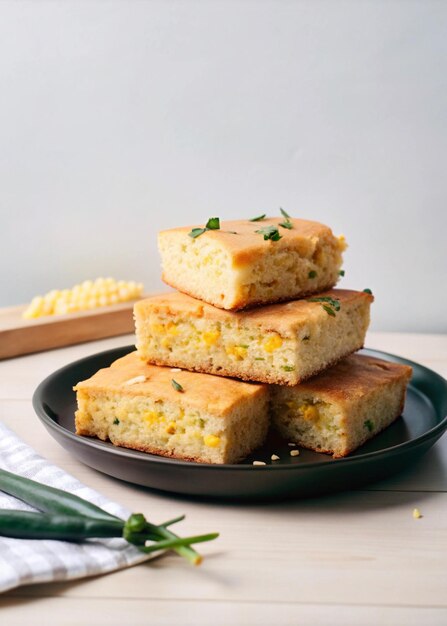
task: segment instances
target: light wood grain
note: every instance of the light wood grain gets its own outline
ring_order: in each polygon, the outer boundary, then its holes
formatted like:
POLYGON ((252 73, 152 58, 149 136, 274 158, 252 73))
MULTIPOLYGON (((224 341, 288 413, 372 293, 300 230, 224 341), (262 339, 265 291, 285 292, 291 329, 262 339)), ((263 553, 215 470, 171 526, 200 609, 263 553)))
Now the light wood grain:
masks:
POLYGON ((134 301, 97 308, 92 310, 62 315, 54 315, 28 320, 22 318, 22 314, 26 307, 22 306, 0 309, 0 359, 8 358, 99 339, 125 334, 133 331, 133 307, 134 301))
MULTIPOLYGON (((187 516, 178 531, 194 534, 218 529, 222 537, 201 549, 206 558, 201 568, 193 568, 174 555, 167 555, 144 565, 94 579, 19 588, 0 598, 2 624, 29 624, 31 619, 44 615, 47 624, 78 624, 87 622, 98 624, 214 624, 285 624, 417 624, 447 624, 447 595, 445 591, 447 544, 447 437, 442 438, 417 464, 395 477, 358 490, 316 499, 277 503, 238 504, 211 502, 177 497, 124 483, 84 466, 58 445, 47 433, 34 414, 29 397, 43 376, 75 359, 105 349, 132 343, 131 335, 0 362, 0 419, 43 455, 94 488, 135 511, 141 511, 156 522, 185 512, 187 516), (413 507, 418 507, 424 516, 418 521, 412 518, 413 507)), ((370 333, 367 345, 419 361, 445 375, 447 371, 447 336, 370 333)))
MULTIPOLYGON (((133 626, 144 626, 150 624, 161 626, 246 626, 297 626, 357 626, 361 624, 368 626, 439 626, 447 623, 447 609, 421 607, 390 607, 286 603, 250 602, 202 602, 170 600, 129 600, 123 597, 107 600, 107 615, 104 611, 104 600, 100 598, 88 599, 86 607, 88 611, 88 623, 97 626, 115 624, 129 624, 133 626)), ((80 598, 23 598, 13 597, 0 603, 2 617, 9 626, 20 626, 31 623, 39 615, 45 615, 45 622, 48 626, 52 625, 75 626, 85 623, 79 620, 84 608, 84 600, 80 598)))

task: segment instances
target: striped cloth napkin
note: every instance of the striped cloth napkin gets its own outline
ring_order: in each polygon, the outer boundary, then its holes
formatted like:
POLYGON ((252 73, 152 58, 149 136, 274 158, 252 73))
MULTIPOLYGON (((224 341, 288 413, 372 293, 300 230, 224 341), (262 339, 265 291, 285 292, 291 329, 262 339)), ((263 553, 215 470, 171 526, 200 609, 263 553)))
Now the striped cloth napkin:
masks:
MULTIPOLYGON (((140 563, 148 559, 151 555, 145 555, 122 539, 104 539, 77 544, 52 540, 29 540, 0 537, 0 593, 21 585, 55 581, 63 581, 110 572, 140 563)), ((4 469, 37 481, 72 493, 93 503, 114 515, 124 519, 129 518, 130 512, 84 485, 61 469, 53 465, 40 456, 0 422, 0 467, 4 469)), ((32 507, 0 491, 0 509, 9 509, 34 510, 32 507)))

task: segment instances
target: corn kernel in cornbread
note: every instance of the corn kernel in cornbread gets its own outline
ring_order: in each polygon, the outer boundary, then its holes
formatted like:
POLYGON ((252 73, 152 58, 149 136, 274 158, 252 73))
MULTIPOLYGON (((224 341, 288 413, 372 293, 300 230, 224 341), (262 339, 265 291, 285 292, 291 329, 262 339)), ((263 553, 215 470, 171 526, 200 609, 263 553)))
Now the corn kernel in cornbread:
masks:
POLYGON ((138 353, 148 362, 261 382, 294 385, 329 366, 338 360, 362 347, 369 322, 369 310, 373 297, 368 293, 342 290, 332 290, 318 296, 324 299, 313 302, 302 300, 272 305, 247 311, 234 312, 222 310, 180 293, 170 293, 151 297, 134 304, 138 353), (174 324, 177 333, 168 333, 174 324), (336 305, 337 311, 330 306, 331 301, 336 305), (333 314, 329 314, 326 308, 330 308, 333 314))
POLYGON ((268 423, 268 388, 264 385, 254 384, 185 371, 173 373, 171 369, 145 364, 134 352, 114 362, 109 368, 100 370, 88 380, 78 383, 76 387, 78 407, 76 414, 76 432, 80 435, 95 436, 103 440, 110 440, 113 444, 165 456, 205 463, 235 463, 241 460, 262 443, 266 435, 268 423), (172 384, 173 375, 179 387, 172 384), (138 381, 128 385, 129 380, 138 381))
POLYGON ((271 399, 273 425, 283 437, 299 445, 320 452, 329 453, 336 457, 344 457, 392 423, 403 411, 406 388, 411 376, 411 368, 364 355, 352 355, 317 376, 294 387, 271 386, 271 399))
POLYGON ((158 238, 159 248, 162 260, 163 280, 174 288, 221 308, 232 310, 242 309, 250 306, 300 298, 307 294, 319 293, 334 286, 337 282, 342 261, 342 253, 346 245, 343 237, 336 238, 329 227, 316 222, 292 218, 287 220, 289 229, 279 225, 285 221, 282 216, 255 222, 244 220, 221 222, 219 230, 208 230, 196 237, 189 236, 193 227, 177 228, 160 232, 158 238), (262 233, 270 227, 277 228, 280 239, 265 239, 262 233))

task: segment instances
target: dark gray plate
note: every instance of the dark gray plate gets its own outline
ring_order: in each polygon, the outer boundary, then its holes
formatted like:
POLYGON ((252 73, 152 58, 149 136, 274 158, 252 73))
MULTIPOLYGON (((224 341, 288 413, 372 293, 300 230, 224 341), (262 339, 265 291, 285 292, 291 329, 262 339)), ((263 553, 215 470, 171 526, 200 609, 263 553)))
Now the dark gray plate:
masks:
POLYGON ((405 409, 402 417, 384 431, 346 458, 334 460, 329 456, 303 450, 298 457, 291 457, 288 443, 272 436, 264 446, 239 465, 220 465, 200 464, 161 457, 114 446, 110 442, 74 435, 74 412, 76 408, 75 392, 71 389, 77 382, 88 378, 99 369, 108 366, 115 360, 133 350, 133 345, 105 351, 74 362, 54 372, 39 385, 33 396, 33 405, 37 414, 51 435, 64 447, 85 464, 114 477, 151 488, 190 495, 234 499, 263 499, 311 496, 334 491, 349 489, 384 478, 405 468, 430 448, 447 428, 447 383, 440 375, 418 364, 380 351, 364 350, 365 354, 413 366, 413 376, 408 391, 405 409), (267 466, 252 466, 252 460, 265 460, 267 466), (270 457, 274 452, 282 459, 271 464, 270 457))

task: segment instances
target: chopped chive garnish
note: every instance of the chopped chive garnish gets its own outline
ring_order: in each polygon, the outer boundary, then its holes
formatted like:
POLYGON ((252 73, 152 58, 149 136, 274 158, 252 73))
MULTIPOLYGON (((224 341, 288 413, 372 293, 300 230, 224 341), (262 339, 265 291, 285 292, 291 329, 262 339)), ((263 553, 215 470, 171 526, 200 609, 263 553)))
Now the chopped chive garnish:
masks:
POLYGON ((212 217, 207 221, 206 228, 210 230, 219 230, 220 228, 220 221, 219 217, 212 217))
POLYGON ((293 225, 291 221, 287 218, 284 222, 279 223, 279 227, 280 226, 284 228, 289 229, 289 230, 293 228, 293 225))
POLYGON ((343 277, 345 276, 345 272, 344 270, 340 270, 339 272, 339 276, 343 277))
POLYGON ((284 371, 289 372, 296 370, 294 366, 290 366, 286 365, 287 366, 281 366, 284 371))
POLYGON ((275 226, 267 226, 265 227, 260 229, 254 232, 264 235, 263 236, 264 240, 268 240, 277 241, 282 238, 278 230, 275 226))
POLYGON ((255 222, 256 222, 264 220, 266 216, 266 214, 263 214, 253 218, 248 219, 250 220, 248 221, 255 222))
POLYGON ((255 360, 265 360, 265 358, 261 357, 255 357, 255 360))
POLYGON ((237 346, 245 349, 248 349, 249 347, 249 346, 244 344, 240 344, 237 346))
POLYGON ((188 233, 190 237, 195 238, 206 232, 207 229, 205 228, 193 228, 190 233, 188 233))
POLYGON ((322 304, 322 307, 330 316, 335 317, 336 315, 335 311, 329 306, 325 304, 322 304))
POLYGON ((280 208, 280 211, 283 216, 283 217, 288 218, 292 217, 282 208, 280 208))
POLYGON ((115 425, 118 425, 120 422, 121 421, 117 418, 116 417, 113 421, 114 426, 115 425))
POLYGON ((368 420, 365 420, 364 425, 369 431, 370 432, 372 432, 374 427, 373 423, 370 419, 366 419, 368 420))
POLYGON ((310 298, 307 302, 316 302, 321 303, 322 307, 330 316, 335 317, 337 312, 340 310, 340 301, 329 296, 320 297, 310 298))
POLYGON ((209 230, 220 230, 220 219, 217 217, 213 217, 208 219, 207 223, 205 228, 193 228, 188 235, 194 239, 198 237, 209 230))
POLYGON ((363 292, 368 294, 372 295, 372 293, 371 289, 367 288, 363 290, 363 292))
POLYGON ((325 296, 321 297, 316 297, 308 299, 308 302, 315 302, 326 303, 328 304, 336 310, 334 311, 339 311, 340 309, 340 301, 337 299, 328 296, 325 296))
POLYGON ((179 392, 184 392, 184 389, 181 384, 180 384, 176 381, 173 379, 172 378, 171 383, 172 385, 175 390, 179 392))
POLYGON ((311 279, 316 278, 317 274, 318 273, 314 270, 310 270, 308 274, 308 278, 311 279))

